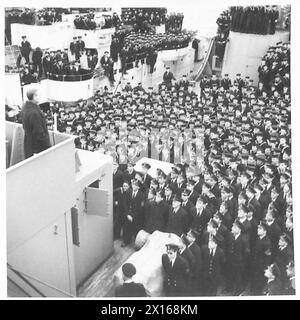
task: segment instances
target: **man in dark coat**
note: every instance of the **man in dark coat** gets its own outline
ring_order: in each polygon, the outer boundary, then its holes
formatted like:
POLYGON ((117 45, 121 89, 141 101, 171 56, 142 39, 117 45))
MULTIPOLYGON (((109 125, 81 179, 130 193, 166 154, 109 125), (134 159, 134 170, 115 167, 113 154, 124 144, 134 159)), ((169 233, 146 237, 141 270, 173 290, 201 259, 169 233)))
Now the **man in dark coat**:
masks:
POLYGON ((193 271, 194 269, 195 271, 196 262, 195 258, 193 254, 189 248, 189 242, 185 234, 182 234, 181 238, 181 242, 179 245, 179 255, 185 259, 188 263, 188 267, 189 267, 188 271, 188 275, 190 279, 190 277, 193 271))
POLYGON ((169 211, 168 221, 166 229, 166 232, 170 233, 174 233, 178 235, 179 237, 183 233, 187 232, 188 230, 188 215, 186 211, 181 207, 181 203, 182 201, 180 197, 176 195, 175 195, 174 199, 173 197, 172 207, 169 211))
POLYGON ((273 262, 275 259, 277 255, 278 249, 278 245, 280 237, 282 232, 279 226, 275 220, 275 214, 273 210, 269 210, 266 215, 267 231, 268 238, 270 239, 271 245, 271 261, 273 262))
POLYGON ((136 269, 133 264, 129 263, 125 263, 122 267, 123 277, 124 282, 123 284, 118 286, 115 290, 115 296, 118 297, 146 297, 147 295, 144 287, 141 283, 137 283, 133 282, 132 278, 136 273, 136 269))
POLYGON ((37 80, 35 76, 31 73, 28 67, 29 66, 25 66, 24 70, 21 74, 21 84, 24 85, 25 85, 37 82, 36 80, 37 80))
MULTIPOLYGON (((114 238, 116 239, 120 238, 122 228, 124 229, 125 220, 128 214, 128 210, 129 210, 131 194, 132 192, 130 188, 130 184, 128 181, 124 181, 123 186, 114 190, 113 196, 114 202, 114 238)), ((123 237, 124 235, 124 231, 123 232, 123 237)), ((126 246, 125 242, 124 243, 126 246)))
POLYGON ((288 278, 288 282, 284 289, 284 293, 287 295, 295 295, 295 274, 294 261, 290 261, 287 266, 286 269, 286 273, 288 278))
POLYGON ((264 217, 266 211, 269 204, 271 200, 270 194, 265 190, 263 188, 260 184, 255 184, 254 187, 255 192, 256 190, 257 199, 261 207, 262 216, 264 217))
POLYGON ((223 79, 221 81, 221 85, 224 89, 225 90, 229 90, 229 89, 231 85, 231 79, 230 79, 228 74, 225 74, 223 79))
POLYGON ((178 254, 178 245, 170 243, 166 245, 167 253, 162 255, 162 264, 164 272, 164 287, 165 295, 169 297, 170 296, 184 296, 186 293, 186 288, 188 277, 188 265, 187 261, 178 254))
POLYGON ((109 73, 110 65, 109 53, 110 52, 106 51, 104 52, 104 56, 101 57, 100 62, 100 63, 102 67, 105 71, 106 75, 109 73))
POLYGON ((30 157, 34 154, 45 150, 51 147, 49 135, 46 120, 38 104, 39 100, 38 89, 32 89, 27 92, 27 96, 28 100, 24 105, 22 109, 21 114, 24 131, 24 145, 25 157, 26 159, 30 157))
POLYGON ((168 183, 165 187, 164 191, 165 195, 165 199, 168 206, 170 207, 172 206, 173 198, 174 198, 173 189, 171 185, 169 184, 168 183))
POLYGON ((145 229, 148 233, 152 233, 157 230, 163 232, 165 231, 165 229, 168 217, 168 211, 169 209, 167 204, 164 199, 164 194, 162 190, 158 191, 157 191, 155 198, 155 201, 150 202, 146 209, 145 210, 145 229))
POLYGON ((244 81, 241 77, 241 74, 239 73, 237 74, 236 75, 236 79, 235 77, 234 84, 235 82, 237 86, 240 92, 241 92, 242 88, 244 85, 244 81))
POLYGON ((194 190, 198 193, 201 194, 202 192, 202 188, 204 180, 203 179, 200 174, 198 174, 193 176, 193 179, 195 182, 193 189, 194 190))
POLYGON ((152 178, 148 173, 148 172, 151 167, 151 165, 147 163, 142 163, 142 171, 144 175, 143 178, 142 182, 144 190, 145 189, 149 189, 150 187, 150 185, 152 178))
POLYGON ((139 231, 143 228, 144 228, 144 206, 145 198, 144 193, 140 190, 141 188, 141 184, 139 181, 135 180, 132 183, 132 192, 129 211, 129 217, 130 215, 129 222, 131 219, 132 225, 132 235, 135 237, 139 231))
POLYGON ((181 196, 181 194, 186 187, 186 181, 185 176, 183 172, 179 173, 179 174, 177 178, 176 185, 177 192, 175 193, 180 196, 181 196))
POLYGON ((113 190, 117 189, 121 187, 122 187, 124 180, 124 176, 123 172, 119 169, 119 164, 116 162, 114 162, 113 167, 113 190))
POLYGON ((250 186, 248 186, 246 190, 246 193, 248 197, 248 204, 249 206, 252 205, 254 209, 253 216, 257 221, 259 221, 264 217, 262 217, 263 215, 261 206, 259 202, 255 197, 256 191, 255 193, 255 189, 250 186))
POLYGON ((188 263, 189 268, 188 273, 187 294, 189 296, 193 295, 194 290, 193 283, 195 280, 195 273, 197 265, 195 264, 197 263, 196 258, 190 248, 190 243, 186 235, 182 234, 181 238, 181 242, 179 250, 179 255, 185 259, 188 263))
POLYGON ((271 202, 274 207, 275 208, 277 213, 276 218, 281 224, 285 217, 285 211, 284 209, 285 205, 284 200, 280 191, 280 188, 276 186, 273 186, 271 189, 271 202))
POLYGON ((195 49, 194 62, 197 62, 198 60, 198 52, 199 46, 198 42, 200 42, 199 40, 195 38, 192 43, 192 48, 195 49))
POLYGON ((190 192, 189 196, 189 200, 195 207, 196 205, 196 203, 198 198, 200 194, 194 189, 195 183, 195 181, 191 179, 190 178, 187 182, 187 188, 190 192))
POLYGON ((109 55, 108 51, 105 51, 104 56, 101 57, 100 62, 101 65, 104 70, 105 77, 106 75, 112 85, 114 81, 113 70, 113 61, 109 56, 109 55))
POLYGON ((229 230, 231 229, 234 219, 230 213, 228 209, 229 209, 228 203, 229 202, 225 201, 221 203, 220 207, 219 212, 222 216, 222 221, 223 223, 227 228, 229 230))
POLYGON ((131 162, 127 163, 127 168, 124 172, 124 179, 130 182, 133 178, 134 179, 136 172, 134 168, 134 167, 133 163, 129 163, 131 162))
POLYGON ((263 222, 261 222, 258 227, 257 232, 258 236, 256 242, 253 252, 251 252, 251 293, 255 295, 261 295, 266 282, 264 275, 264 271, 270 263, 271 257, 271 244, 270 240, 267 236, 267 225, 263 222))
POLYGON ((31 45, 29 41, 28 42, 26 36, 22 36, 22 40, 20 49, 21 51, 22 56, 25 58, 27 65, 29 62, 29 55, 31 51, 31 45))
POLYGON ((182 208, 184 208, 187 212, 189 221, 189 225, 191 225, 193 218, 196 214, 196 209, 194 205, 189 199, 190 191, 186 189, 184 189, 181 196, 182 202, 182 208))
POLYGON ((206 245, 201 248, 202 252, 203 266, 203 270, 202 274, 203 280, 203 294, 207 296, 216 296, 219 287, 221 283, 221 273, 225 262, 225 258, 223 250, 219 248, 216 237, 212 237, 209 241, 207 247, 206 245))
POLYGON ((218 231, 218 225, 217 221, 213 218, 208 222, 206 229, 203 233, 201 237, 201 245, 208 245, 209 242, 211 238, 216 237, 216 238, 218 242, 218 246, 224 251, 226 247, 226 242, 223 235, 221 233, 219 229, 218 231))
POLYGON ((34 52, 33 52, 32 56, 32 60, 34 68, 34 71, 38 73, 39 77, 43 76, 42 75, 42 58, 43 54, 40 48, 38 46, 34 52))
POLYGON ((170 67, 167 67, 165 72, 163 76, 163 80, 167 87, 167 89, 170 89, 172 85, 172 80, 176 80, 173 74, 170 70, 170 67))
POLYGON ((75 60, 78 60, 79 58, 79 47, 77 43, 77 37, 74 36, 73 38, 73 42, 70 43, 70 50, 72 55, 75 55, 75 60))
POLYGON ((82 36, 78 36, 77 45, 77 51, 79 54, 76 58, 76 60, 80 58, 81 54, 82 50, 83 52, 85 48, 85 43, 82 39, 82 36))
POLYGON ((238 210, 238 219, 243 225, 244 229, 243 233, 245 236, 245 237, 249 244, 250 243, 251 229, 251 223, 248 221, 247 216, 249 212, 249 210, 247 206, 243 204, 241 204, 238 210))
POLYGON ((288 264, 292 261, 294 261, 294 256, 292 246, 292 239, 286 234, 282 234, 280 237, 278 245, 279 248, 277 254, 275 261, 280 271, 282 284, 283 288, 285 288, 288 284, 288 277, 286 272, 286 268, 288 264))
POLYGON ((250 205, 248 206, 249 210, 247 214, 247 220, 249 221, 250 225, 250 234, 249 243, 250 251, 252 251, 255 246, 257 235, 257 231, 258 223, 253 217, 253 213, 255 209, 254 209, 252 205, 250 205))
POLYGON ((189 242, 189 243, 188 247, 194 256, 195 258, 195 262, 194 269, 191 270, 191 295, 197 296, 200 295, 201 291, 201 284, 202 286, 201 280, 202 268, 203 266, 201 249, 196 242, 200 235, 196 230, 190 229, 186 236, 189 242))
POLYGON ((220 212, 216 212, 213 216, 213 218, 217 223, 218 224, 217 229, 217 234, 222 236, 224 239, 224 253, 226 254, 230 239, 230 228, 229 230, 223 222, 223 216, 220 212))
POLYGON ((52 61, 50 56, 48 52, 46 52, 44 57, 43 58, 43 67, 45 75, 47 78, 47 73, 52 73, 53 71, 53 61, 52 61))
POLYGON ((113 37, 112 38, 111 44, 110 46, 110 50, 111 56, 114 62, 117 62, 118 60, 118 54, 120 50, 120 46, 119 41, 117 38, 113 37))
POLYGON ((146 62, 149 66, 150 64, 150 71, 151 75, 153 73, 155 64, 156 64, 158 53, 154 48, 151 48, 148 53, 146 60, 146 62))
POLYGON ((243 224, 236 220, 233 224, 227 256, 227 265, 226 272, 227 270, 228 288, 226 288, 234 294, 232 295, 240 295, 245 288, 246 283, 244 283, 244 276, 247 259, 250 253, 248 243, 245 239, 243 235, 243 224))
POLYGON ((265 269, 264 274, 267 280, 266 286, 264 287, 263 294, 266 295, 279 295, 283 294, 282 286, 281 282, 280 277, 281 276, 280 271, 276 263, 273 263, 265 269))
POLYGON ((206 197, 202 195, 200 195, 196 203, 196 211, 192 217, 191 227, 195 230, 200 233, 200 237, 206 228, 207 224, 212 217, 212 213, 207 207, 208 202, 206 197))

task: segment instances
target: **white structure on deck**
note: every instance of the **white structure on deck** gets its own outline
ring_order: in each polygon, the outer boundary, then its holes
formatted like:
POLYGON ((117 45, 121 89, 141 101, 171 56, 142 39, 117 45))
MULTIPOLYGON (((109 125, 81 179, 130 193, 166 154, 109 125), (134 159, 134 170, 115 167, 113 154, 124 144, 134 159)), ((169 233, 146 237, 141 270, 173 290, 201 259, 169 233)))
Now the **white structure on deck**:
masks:
POLYGON ((289 32, 285 31, 278 31, 272 35, 266 35, 250 34, 230 31, 228 42, 226 46, 223 63, 222 76, 227 73, 231 79, 234 79, 237 73, 241 73, 242 78, 249 77, 254 80, 254 85, 258 85, 258 68, 261 62, 262 57, 265 55, 270 46, 274 46, 278 41, 287 42, 289 39, 289 32))
POLYGON ((7 213, 7 252, 8 274, 8 296, 76 296, 76 287, 95 270, 113 251, 112 183, 112 158, 106 155, 75 149, 74 136, 50 132, 52 147, 34 156, 24 160, 23 146, 23 137, 24 133, 21 125, 7 122, 6 127, 7 162, 6 181, 7 195, 6 199, 7 213))

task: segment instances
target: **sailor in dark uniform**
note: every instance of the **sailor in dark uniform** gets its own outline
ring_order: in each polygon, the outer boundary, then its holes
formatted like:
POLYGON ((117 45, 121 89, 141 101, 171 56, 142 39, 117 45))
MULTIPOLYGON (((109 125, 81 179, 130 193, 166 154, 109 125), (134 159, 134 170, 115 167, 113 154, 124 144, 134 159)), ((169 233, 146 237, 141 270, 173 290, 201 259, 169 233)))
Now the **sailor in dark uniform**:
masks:
POLYGON ((173 199, 174 198, 173 189, 171 185, 169 184, 168 183, 165 187, 164 191, 165 195, 165 200, 169 207, 173 206, 172 205, 173 199))
POLYGON ((229 89, 231 86, 231 80, 228 76, 228 74, 225 74, 223 79, 221 81, 221 87, 225 88, 223 89, 225 90, 229 90, 229 89))
POLYGON ((263 222, 261 222, 258 227, 257 233, 258 235, 254 249, 251 253, 251 293, 257 295, 263 294, 263 290, 266 283, 266 280, 264 276, 264 271, 269 264, 270 266, 271 256, 271 244, 270 240, 267 235, 267 225, 263 222))
POLYGON ((171 243, 166 245, 167 253, 162 255, 162 264, 164 272, 164 290, 166 296, 184 296, 186 293, 187 287, 186 289, 187 284, 189 268, 188 263, 185 259, 178 254, 179 247, 178 244, 171 243))
POLYGON ((288 282, 284 289, 284 294, 289 295, 295 295, 295 274, 294 265, 294 261, 290 261, 286 267, 286 273, 288 278, 288 282))
POLYGON ((125 263, 122 267, 123 279, 124 283, 115 288, 115 296, 118 297, 147 297, 146 292, 144 287, 143 284, 139 283, 135 283, 132 279, 132 278, 136 273, 136 269, 134 265, 130 263, 125 263))
POLYGON ((202 252, 203 266, 202 278, 203 284, 203 294, 207 296, 216 296, 220 285, 221 285, 221 270, 224 268, 225 258, 223 250, 218 246, 218 240, 216 236, 214 236, 209 240, 208 245, 206 245, 201 248, 202 252))
POLYGON ((248 243, 243 235, 244 227, 242 223, 237 220, 234 221, 232 228, 232 233, 230 238, 228 251, 227 256, 227 265, 226 272, 227 270, 228 290, 230 291, 235 295, 240 295, 245 288, 246 283, 244 282, 245 276, 245 270, 248 257, 250 253, 249 247, 248 243))
POLYGON ((142 163, 143 176, 143 180, 142 181, 143 187, 145 190, 150 188, 151 179, 152 179, 150 175, 149 176, 148 172, 151 167, 151 165, 145 162, 146 163, 142 163))
POLYGON ((189 228, 189 219, 187 211, 181 206, 182 200, 179 196, 175 195, 172 202, 172 208, 169 209, 168 221, 167 225, 166 232, 173 233, 177 234, 179 237, 183 233, 187 232, 189 228))
POLYGON ((282 293, 282 287, 280 279, 280 271, 276 263, 273 263, 265 269, 264 274, 267 280, 266 286, 264 287, 263 294, 266 295, 281 295, 282 293))
POLYGON ((197 240, 200 236, 200 234, 196 231, 192 229, 190 229, 186 235, 187 239, 188 239, 189 243, 188 247, 192 253, 195 259, 195 264, 194 269, 191 270, 191 293, 192 297, 193 295, 197 296, 200 294, 201 290, 201 285, 202 285, 201 281, 202 267, 203 267, 202 262, 202 255, 201 248, 197 245, 197 240))
POLYGON ((168 90, 171 89, 172 85, 172 80, 176 80, 173 74, 170 70, 170 67, 166 67, 166 70, 163 76, 163 80, 166 85, 168 90))

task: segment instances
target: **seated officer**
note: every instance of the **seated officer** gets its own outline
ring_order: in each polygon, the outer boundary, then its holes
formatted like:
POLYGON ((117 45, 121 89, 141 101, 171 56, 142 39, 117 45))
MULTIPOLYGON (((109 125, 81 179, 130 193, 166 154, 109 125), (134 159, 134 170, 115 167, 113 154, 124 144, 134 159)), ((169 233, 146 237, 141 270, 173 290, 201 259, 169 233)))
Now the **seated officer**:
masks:
POLYGON ((136 269, 134 265, 130 263, 126 263, 122 266, 123 278, 124 282, 123 284, 118 286, 115 291, 115 296, 118 297, 145 297, 146 293, 145 289, 143 285, 139 283, 135 283, 132 279, 132 278, 136 273, 136 269))

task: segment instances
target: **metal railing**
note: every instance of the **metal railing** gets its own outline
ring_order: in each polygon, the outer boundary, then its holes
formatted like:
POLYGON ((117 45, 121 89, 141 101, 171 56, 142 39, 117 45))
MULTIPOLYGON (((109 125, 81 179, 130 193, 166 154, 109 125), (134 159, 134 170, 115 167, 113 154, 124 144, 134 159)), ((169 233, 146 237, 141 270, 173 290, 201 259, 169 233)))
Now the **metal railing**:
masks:
MULTIPOLYGON (((24 272, 18 270, 13 267, 8 263, 7 264, 7 268, 13 272, 16 275, 32 289, 40 296, 43 297, 47 297, 44 293, 39 290, 32 282, 28 280, 28 278, 33 280, 53 290, 58 292, 62 295, 68 297, 74 297, 74 296, 64 291, 44 282, 29 275, 24 273, 24 272)), ((31 296, 28 292, 8 276, 6 277, 11 281, 24 292, 29 296, 31 296)))
POLYGON ((49 73, 46 74, 46 78, 50 80, 61 81, 65 82, 66 81, 84 81, 93 78, 95 71, 88 73, 84 74, 72 75, 49 73))
MULTIPOLYGON (((37 292, 39 296, 44 297, 46 297, 46 295, 45 295, 37 288, 28 280, 18 271, 11 266, 11 265, 7 263, 7 267, 23 281, 31 288, 36 292, 37 292)), ((8 279, 11 281, 19 288, 24 292, 26 293, 26 295, 30 297, 31 295, 23 288, 14 281, 8 276, 8 279)))

